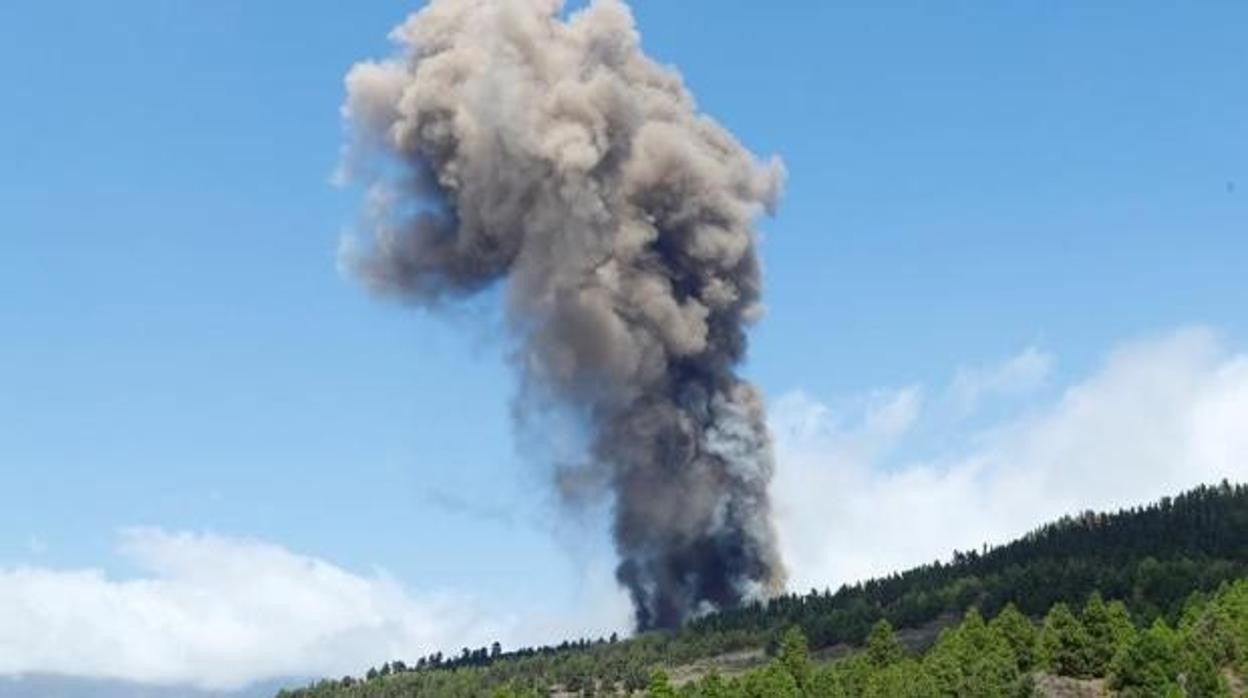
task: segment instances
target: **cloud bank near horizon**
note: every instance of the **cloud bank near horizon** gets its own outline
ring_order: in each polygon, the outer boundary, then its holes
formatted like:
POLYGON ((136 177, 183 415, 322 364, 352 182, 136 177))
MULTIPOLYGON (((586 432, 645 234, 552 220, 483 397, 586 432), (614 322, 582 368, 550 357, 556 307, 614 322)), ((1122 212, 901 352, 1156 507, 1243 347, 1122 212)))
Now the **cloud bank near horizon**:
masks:
POLYGON ((1044 385, 1054 359, 1033 347, 995 366, 960 369, 944 391, 915 386, 873 391, 848 408, 835 408, 798 390, 779 398, 771 408, 780 466, 774 486, 782 551, 792 570, 791 590, 834 586, 949 557, 953 551, 1006 542, 1053 518, 1090 509, 1105 510, 1144 503, 1204 483, 1248 478, 1248 353, 1233 353, 1208 328, 1189 328, 1115 348, 1091 377, 1063 388, 1053 402, 1027 401, 1021 413, 975 428, 963 428, 952 446, 924 451, 922 437, 931 425, 955 432, 981 404, 1006 396, 1016 400, 1044 385))
MULTIPOLYGON (((1066 386, 1052 386, 1055 358, 1033 347, 994 365, 958 368, 944 387, 911 386, 875 390, 855 399, 824 402, 798 390, 773 400, 771 421, 780 466, 773 486, 781 545, 792 574, 790 589, 825 588, 948 556, 953 550, 1003 542, 1061 514, 1138 504, 1221 478, 1248 479, 1248 353, 1232 351, 1209 329, 1193 328, 1118 346, 1090 376, 1066 386), (1016 409, 996 410, 1005 401, 1016 409)), ((612 581, 610 560, 588 572, 583 599, 563 617, 493 613, 470 595, 416 590, 380 571, 357 573, 269 542, 142 527, 122 531, 118 552, 141 570, 136 578, 116 579, 97 569, 59 569, 30 565, 0 568, 0 675, 47 673, 226 689, 273 677, 354 674, 383 661, 501 641, 509 647, 626 628, 630 612, 627 599, 612 581)))
POLYGON ((601 607, 584 617, 490 616, 479 600, 468 594, 414 591, 380 569, 363 575, 268 542, 203 533, 169 532, 154 527, 122 530, 117 552, 140 569, 139 577, 116 579, 97 569, 60 570, 25 565, 0 570, 0 675, 51 674, 230 690, 269 678, 354 675, 390 659, 409 659, 438 650, 452 655, 460 646, 481 647, 499 639, 508 647, 552 634, 622 626, 630 613, 625 596, 613 587, 609 565, 589 572, 587 585, 601 607))

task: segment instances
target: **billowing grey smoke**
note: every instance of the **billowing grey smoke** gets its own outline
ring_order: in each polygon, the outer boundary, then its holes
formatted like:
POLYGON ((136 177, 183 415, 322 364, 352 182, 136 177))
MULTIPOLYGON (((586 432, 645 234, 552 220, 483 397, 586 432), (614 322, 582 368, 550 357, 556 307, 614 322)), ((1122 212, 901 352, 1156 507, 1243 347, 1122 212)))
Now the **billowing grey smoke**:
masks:
POLYGON ((390 62, 356 64, 347 77, 346 117, 353 133, 344 166, 372 184, 374 239, 365 249, 347 248, 345 261, 375 290, 432 307, 504 282, 509 323, 519 341, 515 360, 526 387, 576 411, 589 424, 591 463, 583 466, 606 482, 613 497, 617 576, 633 596, 639 628, 670 627, 711 608, 725 608, 781 589, 785 577, 770 518, 767 488, 774 467, 759 394, 733 372, 746 350, 745 326, 759 314, 760 276, 752 221, 775 204, 784 174, 779 161, 760 164, 724 129, 698 111, 677 74, 643 55, 628 7, 614 0, 601 0, 564 20, 560 0, 434 0, 393 32, 403 54, 390 62))

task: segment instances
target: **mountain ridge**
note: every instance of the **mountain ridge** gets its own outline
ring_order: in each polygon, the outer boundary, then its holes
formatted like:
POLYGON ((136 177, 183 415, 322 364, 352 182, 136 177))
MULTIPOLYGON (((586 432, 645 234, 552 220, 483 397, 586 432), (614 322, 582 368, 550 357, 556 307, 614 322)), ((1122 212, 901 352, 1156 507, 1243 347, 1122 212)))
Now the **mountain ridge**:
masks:
POLYGON ((627 639, 582 639, 549 646, 502 651, 501 647, 462 649, 459 655, 445 658, 440 651, 412 662, 388 662, 359 676, 322 681, 307 688, 283 691, 282 698, 324 698, 348 696, 486 695, 503 685, 540 693, 554 687, 572 693, 611 687, 632 691, 646 688, 655 669, 687 665, 706 658, 761 648, 770 656, 778 652, 785 630, 796 629, 815 651, 837 645, 862 646, 881 623, 896 629, 916 628, 945 615, 961 616, 971 609, 990 617, 1006 609, 1037 619, 1062 606, 1081 607, 1092 594, 1131 603, 1131 615, 1142 627, 1156 621, 1176 623, 1194 595, 1209 594, 1228 583, 1248 577, 1248 486, 1226 482, 1203 486, 1147 504, 1106 513, 1085 512, 1060 518, 1008 543, 967 552, 955 552, 949 563, 937 562, 832 590, 787 595, 698 618, 677 631, 648 633, 627 639))

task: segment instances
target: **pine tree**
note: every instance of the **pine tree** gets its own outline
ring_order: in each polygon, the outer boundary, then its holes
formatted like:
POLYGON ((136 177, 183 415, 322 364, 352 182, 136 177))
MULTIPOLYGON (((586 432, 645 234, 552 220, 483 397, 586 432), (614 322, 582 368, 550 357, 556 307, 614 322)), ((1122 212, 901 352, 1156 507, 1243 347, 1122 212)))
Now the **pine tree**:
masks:
POLYGON ((1124 603, 1118 599, 1108 604, 1108 611, 1115 650, 1115 655, 1134 640, 1137 632, 1130 612, 1124 603))
POLYGON ((1115 636, 1116 630, 1108 609, 1099 593, 1093 592, 1086 603, 1081 616, 1081 621, 1087 633, 1089 640, 1085 657, 1084 671, 1090 676, 1104 676, 1108 670, 1109 666, 1118 649, 1115 636))
POLYGON ((904 658, 905 654, 904 650, 897 639, 890 623, 882 619, 873 626, 867 638, 866 645, 866 653, 868 660, 874 667, 881 668, 897 662, 904 658))
POLYGON ((1011 603, 1001 610, 990 624, 990 629, 1001 637, 1010 647, 1015 657, 1020 672, 1029 672, 1037 663, 1037 645, 1038 633, 1032 622, 1011 603))
POLYGON ((936 682, 924 669, 920 663, 910 659, 901 659, 873 672, 867 681, 865 689, 861 695, 865 698, 939 698, 942 694, 936 682))
POLYGON ((868 661, 863 653, 858 653, 834 663, 831 669, 835 676, 837 684, 846 696, 858 697, 864 694, 869 680, 877 669, 868 661))
POLYGON ((1191 652, 1197 652, 1207 657, 1216 666, 1233 665, 1242 657, 1242 649, 1235 631, 1235 622, 1224 604, 1219 600, 1207 604, 1193 617, 1184 619, 1181 628, 1191 652))
POLYGON ((1003 636, 992 631, 985 623, 977 609, 971 608, 959 629, 962 670, 962 683, 959 696, 987 698, 1014 694, 1017 690, 1019 678, 1018 662, 1009 644, 1003 636))
POLYGON ((811 665, 806 637, 798 626, 792 626, 782 636, 777 660, 780 666, 791 675, 798 687, 803 687, 808 683, 811 670, 811 665))
POLYGON ((1083 678, 1088 676, 1087 657, 1091 641, 1085 628, 1064 603, 1055 604, 1046 617, 1040 633, 1039 644, 1044 665, 1057 674, 1063 676, 1083 678))
POLYGON ((675 698, 676 694, 670 684, 668 676, 661 668, 652 673, 648 689, 648 695, 652 698, 675 698))
POLYGON ((746 698, 799 698, 802 694, 793 676, 781 664, 773 663, 746 675, 742 683, 743 693, 746 698))
MULTIPOLYGON (((817 670, 812 673, 811 681, 807 689, 807 694, 813 698, 849 698, 853 696, 861 695, 863 691, 851 692, 848 687, 850 683, 846 675, 846 659, 817 670)), ((864 671, 864 678, 862 682, 865 686, 866 677, 864 671)))
POLYGON ((1180 672, 1176 680, 1186 696, 1195 696, 1217 698, 1230 695, 1228 691, 1224 677, 1220 673, 1216 664, 1210 657, 1202 653, 1193 651, 1186 652, 1180 651, 1180 672))
POLYGON ((962 639, 955 629, 947 628, 941 631, 936 642, 923 658, 924 669, 936 684, 943 695, 956 695, 963 683, 962 666, 962 658, 965 653, 961 645, 962 639))
POLYGON ((713 669, 702 679, 698 688, 698 694, 699 698, 729 698, 729 692, 718 672, 713 669))
POLYGON ((1134 640, 1115 657, 1110 669, 1110 685, 1121 692, 1122 696, 1163 696, 1179 690, 1178 678, 1180 667, 1177 636, 1162 619, 1158 619, 1149 629, 1138 634, 1134 640))

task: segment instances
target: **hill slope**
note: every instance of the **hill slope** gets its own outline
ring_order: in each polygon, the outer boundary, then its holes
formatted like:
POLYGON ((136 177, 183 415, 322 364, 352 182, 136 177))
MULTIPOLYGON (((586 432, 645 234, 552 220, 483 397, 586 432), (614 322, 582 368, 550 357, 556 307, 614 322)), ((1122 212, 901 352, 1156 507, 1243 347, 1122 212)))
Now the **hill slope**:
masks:
POLYGON ((930 628, 942 618, 958 618, 973 606, 990 618, 1008 606, 1022 611, 1021 616, 1039 617, 1060 607, 1081 608, 1092 593, 1125 602, 1136 626, 1144 629, 1160 618, 1177 625, 1193 592, 1212 592, 1227 582, 1248 577, 1248 486, 1223 484, 1201 488, 1149 505, 1106 514, 1087 513, 1053 522, 1014 542, 993 548, 954 554, 953 559, 830 591, 784 596, 771 601, 706 616, 673 633, 650 633, 630 639, 565 642, 556 647, 528 648, 503 653, 500 648, 464 650, 454 659, 437 654, 372 670, 364 679, 348 677, 281 694, 290 698, 322 698, 344 696, 485 696, 500 685, 543 692, 554 686, 572 692, 613 687, 623 691, 645 688, 656 666, 708 665, 708 658, 764 649, 773 654, 785 629, 796 628, 815 650, 863 643, 874 628, 930 628))

